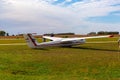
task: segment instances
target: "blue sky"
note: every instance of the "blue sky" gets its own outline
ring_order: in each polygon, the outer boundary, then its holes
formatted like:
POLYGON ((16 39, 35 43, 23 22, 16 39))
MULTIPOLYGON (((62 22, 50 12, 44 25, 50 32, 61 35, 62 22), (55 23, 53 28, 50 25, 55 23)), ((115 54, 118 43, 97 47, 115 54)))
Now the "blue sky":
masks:
POLYGON ((120 23, 120 16, 116 15, 113 14, 117 13, 118 14, 120 12, 115 12, 108 15, 104 16, 92 17, 86 19, 89 21, 95 22, 106 23, 114 23, 112 24, 120 23))
POLYGON ((40 34, 49 33, 54 33, 69 32, 73 32, 79 34, 85 34, 90 32, 105 31, 119 31, 120 33, 120 0, 0 0, 0 30, 4 30, 11 34, 26 33, 36 33, 40 34))

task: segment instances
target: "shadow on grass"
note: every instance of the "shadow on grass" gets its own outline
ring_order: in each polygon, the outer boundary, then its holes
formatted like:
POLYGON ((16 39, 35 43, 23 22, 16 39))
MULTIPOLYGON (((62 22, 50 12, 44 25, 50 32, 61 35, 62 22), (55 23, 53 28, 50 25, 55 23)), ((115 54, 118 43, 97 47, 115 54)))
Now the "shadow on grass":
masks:
POLYGON ((49 49, 45 48, 36 48, 32 50, 40 50, 49 51, 49 49))
POLYGON ((74 49, 79 49, 90 50, 94 50, 105 51, 109 51, 118 52, 118 50, 113 50, 107 49, 95 48, 82 47, 77 47, 79 46, 75 47, 70 47, 74 49))

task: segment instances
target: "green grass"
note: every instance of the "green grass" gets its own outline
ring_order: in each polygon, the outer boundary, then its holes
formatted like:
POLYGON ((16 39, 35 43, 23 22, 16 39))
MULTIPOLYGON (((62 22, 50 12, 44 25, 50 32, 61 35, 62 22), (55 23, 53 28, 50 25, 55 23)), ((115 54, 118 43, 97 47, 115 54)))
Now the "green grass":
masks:
POLYGON ((114 37, 112 38, 99 38, 89 39, 85 40, 89 42, 100 41, 117 41, 118 39, 118 37, 114 37))
POLYGON ((15 43, 25 43, 25 40, 23 39, 19 40, 21 39, 17 40, 18 39, 14 40, 0 40, 0 44, 4 44, 15 43))
MULTIPOLYGON (((117 43, 112 43, 98 44, 94 43, 96 44, 86 44, 78 46, 71 48, 51 47, 52 48, 42 49, 31 49, 26 46, 28 45, 23 45, 5 46, 0 46, 0 80, 120 80, 120 52, 118 52, 118 48, 117 43)), ((24 42, 24 40, 19 40, 19 42, 24 42)))
MULTIPOLYGON (((14 40, 10 39, 12 40, 7 39, 3 40, 5 39, 0 39, 0 44, 4 44, 15 43, 25 43, 27 42, 23 39, 12 39, 14 40)), ((38 42, 42 42, 42 39, 41 38, 37 38, 37 40, 38 42)))

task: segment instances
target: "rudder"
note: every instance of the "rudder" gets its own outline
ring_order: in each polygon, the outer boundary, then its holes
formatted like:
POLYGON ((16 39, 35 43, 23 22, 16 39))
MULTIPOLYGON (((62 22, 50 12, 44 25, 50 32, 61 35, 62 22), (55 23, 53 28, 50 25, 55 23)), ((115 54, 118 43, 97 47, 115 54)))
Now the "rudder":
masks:
POLYGON ((31 35, 33 34, 25 34, 23 35, 26 41, 28 46, 31 48, 36 48, 37 47, 37 43, 36 39, 31 35))

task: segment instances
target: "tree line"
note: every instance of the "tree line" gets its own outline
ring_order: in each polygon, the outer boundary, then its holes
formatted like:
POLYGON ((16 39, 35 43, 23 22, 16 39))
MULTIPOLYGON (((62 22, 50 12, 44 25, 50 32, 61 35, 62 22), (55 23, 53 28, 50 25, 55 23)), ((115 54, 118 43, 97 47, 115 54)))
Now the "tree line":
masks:
POLYGON ((48 33, 43 35, 49 35, 47 36, 54 35, 75 35, 75 33, 74 33, 68 32, 70 33, 48 33))
POLYGON ((0 32, 0 36, 9 36, 9 33, 6 32, 2 30, 0 32))
POLYGON ((119 32, 117 31, 108 31, 110 32, 106 31, 101 31, 97 32, 91 32, 87 34, 90 35, 119 35, 119 32))
MULTIPOLYGON (((86 35, 119 35, 119 32, 117 31, 100 31, 98 32, 91 32, 86 35)), ((43 35, 46 35, 52 36, 57 35, 75 35, 75 33, 74 33, 68 32, 70 33, 59 33, 53 34, 55 33, 49 33, 43 35)), ((4 30, 0 30, 0 36, 9 36, 9 33, 5 32, 4 30)), ((23 35, 22 33, 21 35, 23 35)), ((13 34, 12 36, 14 36, 13 34)))

